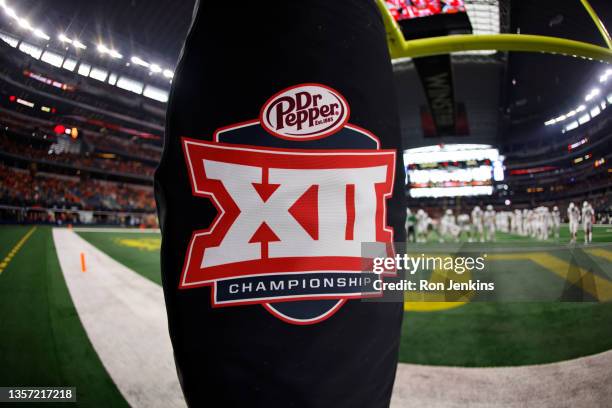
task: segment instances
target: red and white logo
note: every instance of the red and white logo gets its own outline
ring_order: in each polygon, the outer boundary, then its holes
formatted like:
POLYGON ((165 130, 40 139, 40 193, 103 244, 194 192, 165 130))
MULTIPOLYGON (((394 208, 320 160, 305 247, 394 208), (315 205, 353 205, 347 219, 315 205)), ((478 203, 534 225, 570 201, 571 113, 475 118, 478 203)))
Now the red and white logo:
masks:
POLYGON ((216 131, 211 141, 182 138, 182 145, 193 195, 211 201, 217 210, 217 216, 206 229, 193 231, 185 257, 179 288, 186 289, 210 286, 212 307, 259 304, 279 319, 294 324, 314 324, 329 318, 348 300, 381 295, 374 282, 383 278, 367 271, 369 257, 363 254, 363 242, 383 254, 392 255, 393 229, 387 226, 386 201, 391 197, 395 175, 395 150, 381 150, 378 138, 367 130, 348 123, 349 108, 344 98, 331 88, 317 84, 303 84, 281 91, 266 102, 259 119, 224 127, 216 131), (333 138, 321 139, 332 134, 333 138))
POLYGON ((211 199, 218 211, 218 215, 208 230, 197 232, 192 240, 186 266, 181 282, 181 287, 201 286, 222 278, 269 273, 333 270, 362 271, 361 242, 392 242, 392 230, 386 226, 386 199, 390 197, 393 186, 395 151, 351 151, 291 150, 251 147, 193 140, 184 138, 183 145, 194 195, 211 199), (190 253, 194 248, 199 256, 193 260, 190 253))
POLYGON ((350 113, 348 104, 342 95, 333 89, 324 85, 312 83, 308 83, 288 88, 272 96, 264 105, 260 113, 260 122, 265 130, 278 137, 295 140, 312 140, 330 135, 340 130, 348 120, 350 113))

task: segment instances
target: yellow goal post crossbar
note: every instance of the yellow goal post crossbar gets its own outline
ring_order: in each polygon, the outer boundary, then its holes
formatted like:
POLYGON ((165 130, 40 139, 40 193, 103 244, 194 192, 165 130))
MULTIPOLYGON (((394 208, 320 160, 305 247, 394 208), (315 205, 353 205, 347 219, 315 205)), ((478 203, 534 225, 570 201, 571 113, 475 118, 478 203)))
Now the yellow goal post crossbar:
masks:
POLYGON ((612 49, 578 41, 555 37, 523 34, 489 34, 479 35, 469 34, 434 37, 406 41, 398 26, 386 6, 384 0, 376 0, 382 15, 386 30, 390 54, 392 59, 411 57, 421 57, 465 51, 486 50, 536 52, 558 54, 595 60, 606 63, 612 63, 612 49))

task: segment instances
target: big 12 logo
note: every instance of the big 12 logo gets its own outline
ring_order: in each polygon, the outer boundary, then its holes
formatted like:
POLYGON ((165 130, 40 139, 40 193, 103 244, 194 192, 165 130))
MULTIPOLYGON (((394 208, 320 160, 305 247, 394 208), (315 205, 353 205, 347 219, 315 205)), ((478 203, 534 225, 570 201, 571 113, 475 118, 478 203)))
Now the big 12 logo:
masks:
POLYGON ((395 150, 381 150, 378 138, 366 130, 348 123, 350 112, 348 103, 340 93, 325 85, 309 83, 285 89, 271 97, 263 106, 258 119, 225 127, 216 131, 212 142, 183 138, 182 143, 193 196, 211 200, 219 213, 207 229, 194 231, 186 255, 179 286, 181 290, 211 285, 212 307, 259 304, 281 320, 295 324, 312 324, 330 318, 348 299, 382 295, 374 287, 374 281, 382 277, 364 270, 363 242, 376 243, 386 255, 392 253, 393 231, 386 224, 386 200, 392 195, 395 167, 395 150))

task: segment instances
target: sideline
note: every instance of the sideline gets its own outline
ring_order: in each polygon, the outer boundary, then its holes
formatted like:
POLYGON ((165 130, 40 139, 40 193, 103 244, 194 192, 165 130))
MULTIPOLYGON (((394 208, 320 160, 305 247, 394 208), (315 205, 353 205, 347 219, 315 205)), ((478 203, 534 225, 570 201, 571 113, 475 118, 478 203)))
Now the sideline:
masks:
POLYGON ((0 275, 6 269, 14 257, 19 251, 25 243, 31 236, 35 232, 38 227, 34 226, 21 238, 9 252, 5 258, 0 262, 0 275))
POLYGON ((64 228, 53 228, 53 237, 62 271, 76 310, 90 340, 107 371, 128 403, 133 407, 185 407, 185 403, 176 373, 172 349, 167 328, 167 320, 162 288, 109 257, 72 231, 64 228), (81 270, 80 253, 84 253, 87 264, 87 270, 84 274, 81 270))
POLYGON ((392 408, 415 407, 451 408, 468 407, 495 407, 512 408, 527 407, 554 408, 561 407, 584 408, 598 406, 606 406, 612 399, 612 350, 597 354, 566 361, 547 364, 510 367, 467 368, 463 367, 430 366, 400 363, 397 372, 391 406, 392 408))

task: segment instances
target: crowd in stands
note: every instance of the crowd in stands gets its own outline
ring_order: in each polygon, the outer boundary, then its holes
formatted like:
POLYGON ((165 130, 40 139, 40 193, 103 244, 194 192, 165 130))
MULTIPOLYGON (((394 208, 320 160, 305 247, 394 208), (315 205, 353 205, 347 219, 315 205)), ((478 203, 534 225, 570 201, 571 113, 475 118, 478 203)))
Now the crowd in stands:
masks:
POLYGON ((55 162, 59 162, 81 168, 93 168, 118 173, 122 173, 147 176, 152 177, 154 172, 154 167, 139 161, 129 160, 124 160, 119 158, 107 159, 79 154, 65 153, 57 154, 49 151, 48 146, 44 148, 30 144, 18 143, 3 136, 0 140, 0 149, 4 152, 19 156, 26 157, 31 160, 41 160, 55 162))
POLYGON ((76 178, 60 177, 33 174, 33 172, 9 167, 0 164, 0 204, 13 206, 87 210, 113 210, 154 212, 155 205, 152 188, 90 179, 84 180, 76 178))
POLYGON ((161 149, 146 144, 136 143, 132 141, 107 134, 98 134, 91 132, 87 132, 85 139, 87 142, 96 148, 102 150, 107 150, 113 152, 121 152, 136 157, 151 160, 157 162, 161 159, 161 149))

